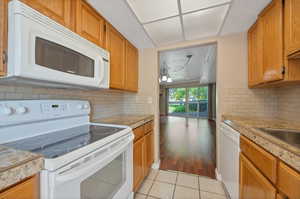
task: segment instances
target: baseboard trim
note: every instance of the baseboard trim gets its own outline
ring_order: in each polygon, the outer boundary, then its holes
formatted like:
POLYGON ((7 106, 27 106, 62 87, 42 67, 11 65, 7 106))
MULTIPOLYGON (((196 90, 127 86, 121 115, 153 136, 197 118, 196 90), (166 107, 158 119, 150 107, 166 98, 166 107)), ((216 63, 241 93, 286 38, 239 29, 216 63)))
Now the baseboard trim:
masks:
POLYGON ((222 181, 222 177, 220 173, 219 174, 217 167, 215 170, 216 179, 219 181, 222 181))
POLYGON ((151 167, 153 168, 151 169, 159 169, 160 167, 160 160, 158 161, 153 163, 151 167))

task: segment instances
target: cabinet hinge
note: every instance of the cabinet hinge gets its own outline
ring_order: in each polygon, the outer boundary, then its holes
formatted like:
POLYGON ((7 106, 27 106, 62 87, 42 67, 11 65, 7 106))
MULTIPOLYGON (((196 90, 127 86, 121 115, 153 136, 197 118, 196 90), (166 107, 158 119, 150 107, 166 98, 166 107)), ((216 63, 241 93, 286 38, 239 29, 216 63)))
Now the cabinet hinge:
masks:
POLYGON ((286 71, 286 67, 284 66, 283 65, 281 71, 282 75, 284 75, 286 71))
POLYGON ((7 53, 8 52, 4 51, 2 53, 2 59, 3 65, 6 65, 7 63, 8 55, 7 57, 7 53))

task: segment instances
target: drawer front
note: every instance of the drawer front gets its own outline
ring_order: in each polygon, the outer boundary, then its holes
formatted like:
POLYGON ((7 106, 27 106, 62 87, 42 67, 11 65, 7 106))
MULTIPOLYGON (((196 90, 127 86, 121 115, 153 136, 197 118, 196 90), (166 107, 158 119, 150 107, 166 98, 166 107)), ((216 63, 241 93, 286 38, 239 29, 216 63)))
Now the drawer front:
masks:
POLYGON ((289 199, 299 199, 300 197, 300 173, 297 172, 285 164, 281 162, 279 162, 278 171, 278 181, 277 185, 278 189, 288 196, 289 199))
POLYGON ((152 121, 148 122, 145 124, 145 132, 148 133, 152 131, 153 130, 154 122, 152 121))
POLYGON ((1 193, 0 194, 0 198, 3 199, 38 199, 39 197, 39 187, 38 176, 34 176, 34 177, 28 179, 16 185, 1 193))
POLYGON ((138 127, 133 130, 134 136, 135 136, 134 141, 136 141, 144 136, 144 125, 143 125, 139 127, 138 127))
POLYGON ((243 154, 261 171, 269 180, 275 184, 277 182, 276 181, 277 159, 272 155, 251 141, 245 137, 241 135, 240 142, 240 147, 243 154))

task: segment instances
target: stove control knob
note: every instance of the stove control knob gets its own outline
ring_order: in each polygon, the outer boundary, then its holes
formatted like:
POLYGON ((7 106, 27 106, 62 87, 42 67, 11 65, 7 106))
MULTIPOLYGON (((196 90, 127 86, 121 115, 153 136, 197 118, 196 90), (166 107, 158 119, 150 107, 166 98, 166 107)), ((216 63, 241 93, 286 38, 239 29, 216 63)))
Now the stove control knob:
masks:
POLYGON ((77 107, 80 111, 81 110, 85 107, 81 104, 78 104, 77 107))
POLYGON ((21 106, 16 108, 16 113, 19 114, 24 114, 28 111, 26 107, 21 106))
POLYGON ((7 115, 8 116, 13 114, 14 110, 10 107, 2 107, 0 111, 1 111, 3 115, 7 115))
POLYGON ((84 109, 88 109, 89 107, 88 103, 87 105, 86 103, 84 106, 84 109))

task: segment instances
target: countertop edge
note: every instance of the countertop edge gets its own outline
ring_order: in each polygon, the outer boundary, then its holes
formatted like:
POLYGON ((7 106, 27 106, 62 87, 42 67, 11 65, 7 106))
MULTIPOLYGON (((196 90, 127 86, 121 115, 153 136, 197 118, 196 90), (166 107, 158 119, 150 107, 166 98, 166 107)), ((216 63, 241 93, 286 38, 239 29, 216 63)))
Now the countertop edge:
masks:
POLYGON ((10 168, 5 171, 0 172, 0 191, 1 191, 13 185, 18 183, 27 178, 35 175, 41 171, 43 167, 43 161, 44 163, 43 157, 40 156, 24 162, 10 168))
POLYGON ((269 139, 264 136, 261 135, 255 131, 250 127, 244 126, 240 124, 233 119, 231 118, 227 118, 226 116, 222 116, 222 120, 221 121, 228 125, 232 128, 237 131, 242 135, 246 137, 261 147, 293 168, 299 172, 300 172, 300 156, 294 153, 282 146, 277 143, 275 143, 269 139))

